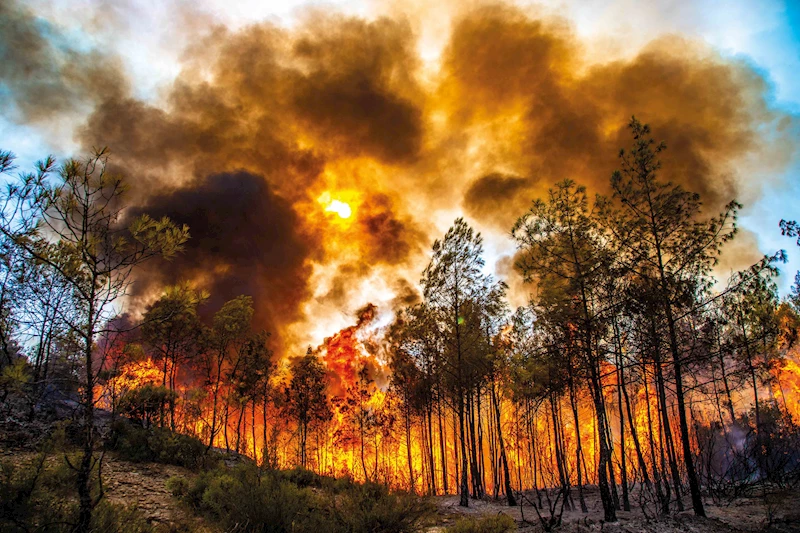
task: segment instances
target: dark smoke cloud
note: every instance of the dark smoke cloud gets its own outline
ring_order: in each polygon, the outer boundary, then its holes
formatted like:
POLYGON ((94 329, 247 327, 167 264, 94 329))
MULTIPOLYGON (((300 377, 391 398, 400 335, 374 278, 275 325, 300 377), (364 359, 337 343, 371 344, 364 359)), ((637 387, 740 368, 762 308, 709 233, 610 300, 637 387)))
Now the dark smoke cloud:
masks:
POLYGON ((518 213, 525 208, 531 196, 532 180, 517 176, 493 173, 475 180, 469 187, 464 196, 464 207, 470 215, 478 220, 505 222, 509 212, 518 213))
POLYGON ((365 247, 363 259, 366 264, 381 262, 391 265, 401 263, 414 253, 421 251, 421 244, 424 240, 424 236, 414 225, 410 220, 401 220, 395 212, 392 200, 389 196, 379 193, 370 196, 359 208, 359 221, 360 230, 365 237, 365 247))
POLYGON ((403 278, 399 278, 395 282, 393 287, 395 296, 391 303, 392 309, 402 309, 416 304, 422 301, 422 296, 419 290, 407 280, 403 278))
POLYGON ((185 279, 195 280, 210 291, 212 299, 208 307, 215 311, 227 299, 240 294, 252 295, 256 304, 256 324, 273 331, 299 318, 297 302, 303 302, 308 296, 307 278, 309 274, 308 259, 317 259, 318 236, 301 231, 304 225, 287 201, 277 196, 262 177, 244 172, 225 174, 214 174, 191 183, 187 187, 150 198, 142 210, 153 216, 168 216, 177 223, 189 225, 191 236, 184 253, 171 260, 153 263, 138 277, 137 292, 141 295, 149 294, 154 287, 177 283, 185 279))
POLYGON ((322 31, 305 34, 295 42, 293 52, 310 72, 296 79, 292 97, 293 109, 299 120, 323 142, 330 145, 337 154, 370 155, 389 163, 398 163, 415 159, 420 148, 423 132, 421 109, 409 99, 417 90, 413 79, 416 63, 413 38, 409 25, 384 18, 370 24, 353 18, 334 21, 318 21, 322 31))

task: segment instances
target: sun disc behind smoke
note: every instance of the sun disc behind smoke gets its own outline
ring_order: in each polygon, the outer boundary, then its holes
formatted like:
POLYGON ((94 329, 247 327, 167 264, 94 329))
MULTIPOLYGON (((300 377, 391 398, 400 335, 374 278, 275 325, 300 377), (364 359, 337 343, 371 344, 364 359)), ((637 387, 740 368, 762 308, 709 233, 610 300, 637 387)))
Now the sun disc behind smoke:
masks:
POLYGON ((352 211, 350 204, 338 199, 334 199, 329 192, 325 192, 319 197, 318 202, 325 206, 324 211, 328 213, 333 213, 337 215, 342 219, 347 219, 351 217, 352 211))
POLYGON ((335 213, 341 218, 346 219, 350 217, 352 213, 352 209, 348 204, 339 200, 334 200, 326 207, 326 211, 335 213))

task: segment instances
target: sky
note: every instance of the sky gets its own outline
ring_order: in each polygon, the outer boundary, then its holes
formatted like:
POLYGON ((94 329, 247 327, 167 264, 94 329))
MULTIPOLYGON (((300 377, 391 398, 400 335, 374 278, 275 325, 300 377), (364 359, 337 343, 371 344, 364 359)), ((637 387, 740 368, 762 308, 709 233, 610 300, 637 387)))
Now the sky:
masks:
POLYGON ((741 233, 717 267, 721 277, 783 247, 790 255, 778 284, 785 295, 800 265, 800 250, 777 229, 780 218, 799 219, 800 7, 791 1, 600 1, 499 4, 475 1, 340 2, 33 0, 0 7, 0 148, 16 153, 23 168, 47 154, 63 157, 86 155, 94 146, 109 145, 113 167, 131 176, 133 213, 165 214, 189 225, 193 238, 185 256, 172 265, 155 264, 141 274, 131 307, 146 305, 165 284, 188 279, 226 300, 243 291, 255 297, 258 319, 290 349, 320 340, 350 323, 365 304, 375 303, 385 323, 393 309, 412 301, 433 240, 461 215, 486 236, 487 270, 509 281, 512 305, 524 304, 530 291, 513 271, 514 243, 507 237, 512 222, 556 181, 570 177, 604 194, 619 149, 628 142, 625 125, 632 114, 652 125, 654 136, 667 141, 664 175, 701 194, 710 214, 735 197, 745 205, 740 217, 741 233), (341 204, 352 211, 343 219, 341 204))

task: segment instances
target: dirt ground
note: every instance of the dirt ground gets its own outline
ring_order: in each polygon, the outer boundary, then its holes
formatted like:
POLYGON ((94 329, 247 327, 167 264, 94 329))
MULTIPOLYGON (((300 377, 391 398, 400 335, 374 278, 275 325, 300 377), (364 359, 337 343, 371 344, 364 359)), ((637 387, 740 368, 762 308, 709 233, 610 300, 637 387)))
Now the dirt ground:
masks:
MULTIPOLYGON (((800 532, 800 491, 774 492, 769 499, 769 505, 765 505, 763 497, 739 498, 730 503, 725 502, 717 504, 709 500, 705 501, 707 518, 696 517, 690 510, 663 517, 646 518, 632 501, 632 512, 617 511, 617 523, 604 523, 599 496, 596 489, 586 488, 585 493, 589 512, 585 514, 578 509, 564 512, 561 527, 555 531, 574 533, 583 532, 609 532, 632 533, 637 532, 660 533, 685 532, 703 533, 746 532, 766 531, 775 533, 800 532), (768 510, 772 516, 771 524, 768 519, 768 510)), ((480 516, 504 513, 515 519, 521 532, 537 532, 543 530, 534 509, 529 505, 511 508, 500 501, 470 500, 470 508, 460 508, 458 496, 437 497, 438 512, 443 525, 431 529, 431 533, 442 531, 461 516, 480 516)), ((573 495, 576 505, 578 495, 573 495)), ((533 495, 527 495, 533 500, 533 495)))
POLYGON ((176 528, 192 531, 211 533, 215 530, 209 528, 208 524, 185 509, 179 502, 166 488, 166 481, 173 476, 192 477, 192 472, 176 466, 152 463, 135 463, 118 460, 112 456, 106 455, 103 466, 103 481, 107 498, 114 503, 135 506, 151 524, 165 526, 165 530, 176 528))

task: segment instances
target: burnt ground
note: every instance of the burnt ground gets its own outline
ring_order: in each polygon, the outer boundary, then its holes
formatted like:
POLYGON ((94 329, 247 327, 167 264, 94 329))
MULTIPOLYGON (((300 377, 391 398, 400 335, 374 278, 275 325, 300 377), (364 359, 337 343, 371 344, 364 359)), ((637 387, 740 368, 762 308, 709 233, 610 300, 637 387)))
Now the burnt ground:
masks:
MULTIPOLYGON (((584 489, 589 512, 585 514, 578 509, 564 512, 561 526, 555 530, 572 533, 585 532, 607 532, 632 533, 637 532, 660 533, 683 532, 707 533, 767 531, 773 533, 800 532, 800 490, 774 490, 769 494, 766 504, 763 496, 740 497, 730 502, 724 501, 716 503, 709 499, 705 501, 707 518, 696 517, 690 509, 667 516, 646 517, 632 500, 630 512, 617 511, 617 523, 604 523, 599 494, 596 488, 588 487, 584 489)), ((470 500, 470 508, 460 508, 458 496, 443 496, 436 499, 441 525, 430 531, 440 531, 463 515, 476 517, 501 513, 507 514, 517 521, 519 532, 533 532, 544 531, 531 504, 520 507, 509 507, 502 501, 484 500, 470 500)), ((545 510, 540 512, 547 517, 549 513, 545 510)), ((527 493, 532 502, 535 496, 527 493)), ((573 494, 576 503, 578 494, 573 494)), ((686 497, 686 505, 690 503, 686 497)))

